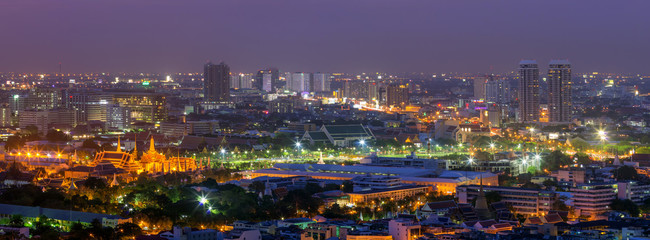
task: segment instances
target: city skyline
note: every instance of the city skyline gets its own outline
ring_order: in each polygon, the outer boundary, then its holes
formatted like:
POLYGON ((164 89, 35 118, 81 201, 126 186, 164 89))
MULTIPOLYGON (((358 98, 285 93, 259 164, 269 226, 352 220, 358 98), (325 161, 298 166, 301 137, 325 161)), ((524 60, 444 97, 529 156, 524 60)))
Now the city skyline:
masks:
POLYGON ((512 72, 515 68, 513 62, 531 58, 544 62, 553 59, 570 59, 575 63, 574 72, 609 72, 648 73, 643 63, 648 59, 650 48, 645 43, 650 37, 642 25, 645 8, 636 4, 623 5, 604 1, 562 2, 564 8, 555 8, 557 2, 547 1, 543 3, 493 2, 452 3, 446 2, 417 2, 397 3, 382 1, 348 3, 344 2, 312 3, 290 1, 272 4, 257 1, 228 3, 201 1, 182 3, 167 1, 141 1, 137 2, 115 1, 109 3, 76 1, 64 3, 41 3, 39 9, 34 1, 0 2, 0 21, 12 24, 0 25, 0 30, 9 33, 4 40, 6 48, 0 62, 0 72, 58 72, 60 62, 64 72, 200 72, 199 66, 209 60, 229 62, 234 72, 252 72, 272 66, 290 71, 323 72, 512 72))
POLYGON ((0 130, 0 240, 9 239, 321 240, 578 239, 650 239, 650 61, 650 33, 645 12, 650 2, 576 1, 450 1, 396 0, 266 1, 173 0, 49 1, 0 1, 0 130))

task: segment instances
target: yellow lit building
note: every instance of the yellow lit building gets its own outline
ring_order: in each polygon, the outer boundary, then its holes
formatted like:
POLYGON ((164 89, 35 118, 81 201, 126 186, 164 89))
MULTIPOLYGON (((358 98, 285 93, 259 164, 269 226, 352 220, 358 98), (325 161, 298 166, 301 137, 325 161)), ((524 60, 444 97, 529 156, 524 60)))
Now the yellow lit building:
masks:
POLYGON ((392 188, 384 189, 380 189, 348 193, 350 198, 350 202, 354 203, 367 202, 376 199, 386 198, 390 198, 395 200, 399 200, 408 197, 416 195, 422 193, 426 193, 431 191, 431 187, 427 186, 403 186, 401 187, 392 188))
POLYGON ((168 158, 155 150, 154 140, 152 136, 151 140, 149 150, 143 154, 141 159, 137 161, 137 149, 134 149, 133 153, 123 152, 120 148, 120 142, 118 139, 118 148, 114 151, 105 151, 97 153, 91 166, 96 166, 103 162, 109 162, 118 168, 121 168, 131 173, 139 173, 143 172, 148 173, 163 173, 178 172, 198 170, 195 160, 191 158, 177 157, 168 158))

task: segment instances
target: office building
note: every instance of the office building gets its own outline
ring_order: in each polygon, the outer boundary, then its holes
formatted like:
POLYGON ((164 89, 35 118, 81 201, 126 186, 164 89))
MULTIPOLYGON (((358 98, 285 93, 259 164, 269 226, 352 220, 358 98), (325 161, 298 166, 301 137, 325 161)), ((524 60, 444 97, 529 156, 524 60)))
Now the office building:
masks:
POLYGON ((639 182, 633 181, 629 181, 627 182, 620 182, 616 185, 618 185, 617 197, 620 199, 629 199, 638 205, 643 205, 645 200, 650 199, 650 184, 644 184, 639 182))
POLYGON ((312 75, 311 73, 298 72, 290 74, 290 79, 287 79, 287 87, 290 91, 299 92, 310 92, 312 88, 312 84, 311 83, 313 82, 312 75))
POLYGON ((519 64, 519 100, 518 98, 519 106, 519 122, 535 122, 539 121, 540 110, 539 107, 540 103, 539 94, 539 71, 537 63, 535 60, 522 60, 519 64))
POLYGON ((230 67, 223 62, 217 65, 210 62, 204 66, 204 100, 208 102, 228 102, 230 99, 230 67))
POLYGON ((61 90, 59 89, 47 87, 37 87, 31 89, 27 96, 26 109, 41 110, 46 110, 58 108, 61 106, 61 90))
POLYGON ((325 73, 314 73, 313 76, 313 83, 314 81, 313 90, 315 92, 326 92, 330 91, 331 79, 331 74, 325 73))
POLYGON ((237 89, 247 89, 252 88, 254 80, 253 74, 247 74, 242 73, 238 74, 232 74, 230 77, 230 88, 237 89))
POLYGON ((118 105, 110 105, 105 109, 107 109, 106 120, 106 127, 110 129, 121 130, 131 129, 131 113, 130 108, 126 107, 122 107, 118 105))
MULTIPOLYGON (((552 210, 552 206, 557 198, 556 192, 534 189, 530 189, 510 187, 492 186, 483 186, 484 192, 497 192, 501 197, 501 201, 510 206, 515 214, 521 214, 525 216, 535 216, 548 214, 549 211, 552 210)), ((477 185, 466 185, 457 187, 458 204, 466 204, 470 203, 479 196, 481 186, 477 185)))
POLYGON ((393 219, 389 221, 388 227, 389 233, 393 238, 393 240, 407 240, 416 239, 422 235, 421 229, 421 225, 417 222, 410 219, 393 219))
POLYGON ((387 87, 387 90, 386 105, 395 107, 404 108, 409 104, 409 93, 408 89, 406 85, 402 85, 392 84, 387 87))
POLYGON ((572 195, 571 200, 573 201, 573 205, 576 210, 576 215, 583 216, 587 216, 591 219, 593 219, 598 215, 609 211, 609 206, 616 197, 618 188, 617 183, 587 183, 585 184, 580 184, 570 189, 572 195))
POLYGON ((0 127, 12 127, 13 117, 12 111, 8 104, 4 104, 4 105, 0 107, 0 127))
POLYGON ((572 113, 572 100, 571 87, 572 83, 571 74, 571 63, 567 60, 553 60, 549 62, 548 79, 548 98, 549 122, 567 122, 571 121, 572 113))
POLYGON ((474 99, 480 99, 485 100, 486 98, 486 83, 491 76, 479 76, 474 79, 474 99))
POLYGON ((510 102, 509 91, 509 85, 506 79, 498 78, 492 75, 489 75, 485 87, 485 101, 489 103, 505 104, 510 102))
POLYGON ((19 117, 19 127, 23 129, 30 125, 37 126, 39 133, 46 133, 52 125, 57 125, 57 128, 61 128, 64 127, 68 129, 74 128, 77 124, 77 115, 74 109, 52 109, 48 110, 29 110, 21 111, 19 117))
POLYGON ((257 89, 262 90, 269 92, 274 92, 278 89, 279 85, 279 70, 275 68, 270 68, 268 69, 259 70, 256 74, 254 81, 253 87, 257 89))
MULTIPOLYGON (((109 91, 105 91, 106 94, 112 97, 112 104, 118 105, 122 107, 130 108, 131 118, 132 121, 141 121, 151 123, 161 122, 167 119, 167 96, 164 94, 152 92, 130 91, 119 91, 115 92, 109 91)), ((99 105, 107 105, 105 104, 101 104, 101 99, 99 105)))

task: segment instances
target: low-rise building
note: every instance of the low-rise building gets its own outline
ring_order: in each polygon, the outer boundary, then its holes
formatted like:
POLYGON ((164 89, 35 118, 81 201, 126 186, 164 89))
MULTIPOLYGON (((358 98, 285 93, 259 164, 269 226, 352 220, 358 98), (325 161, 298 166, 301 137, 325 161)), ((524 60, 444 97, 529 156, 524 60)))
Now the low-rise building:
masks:
POLYGON ((348 195, 350 198, 350 202, 355 203, 365 202, 370 201, 376 199, 385 198, 389 198, 397 200, 423 193, 427 193, 431 191, 431 187, 427 186, 422 186, 406 185, 404 186, 386 189, 376 189, 356 192, 348 193, 348 195))
POLYGON ((650 184, 642 184, 638 182, 634 181, 630 181, 628 182, 620 182, 616 185, 618 186, 617 197, 620 199, 629 199, 635 203, 635 204, 639 205, 643 204, 645 200, 650 198, 650 184))
POLYGON ((190 227, 186 227, 182 228, 178 226, 174 226, 172 232, 163 232, 158 235, 161 237, 170 240, 212 240, 217 239, 219 232, 213 229, 192 230, 190 227))
POLYGON ((393 237, 389 234, 384 232, 376 231, 352 231, 354 232, 349 232, 347 236, 347 240, 393 240, 393 237))
MULTIPOLYGON (((527 216, 534 215, 546 214, 551 210, 553 204, 557 198, 556 193, 552 191, 541 190, 510 187, 490 186, 483 186, 484 192, 497 192, 501 197, 501 201, 513 208, 513 213, 527 216)), ((459 204, 465 204, 469 203, 479 195, 480 185, 466 185, 457 187, 457 193, 459 204)))
POLYGON ((586 216, 593 220, 598 215, 607 212, 611 203, 616 197, 617 193, 616 192, 618 187, 616 183, 593 183, 589 184, 580 184, 570 189, 572 195, 571 200, 573 201, 573 205, 576 211, 576 215, 581 216, 586 216))
POLYGON ((0 204, 0 220, 4 219, 8 219, 15 215, 21 215, 24 222, 36 222, 40 216, 45 216, 53 220, 62 226, 65 231, 68 231, 73 224, 78 222, 89 226, 91 222, 96 219, 102 223, 102 226, 115 228, 119 224, 131 222, 131 218, 125 218, 115 215, 65 210, 38 207, 4 204, 0 204))
POLYGON ((410 219, 397 219, 393 219, 389 221, 388 227, 389 233, 393 238, 393 240, 407 240, 416 239, 423 234, 421 234, 421 225, 417 222, 410 219))

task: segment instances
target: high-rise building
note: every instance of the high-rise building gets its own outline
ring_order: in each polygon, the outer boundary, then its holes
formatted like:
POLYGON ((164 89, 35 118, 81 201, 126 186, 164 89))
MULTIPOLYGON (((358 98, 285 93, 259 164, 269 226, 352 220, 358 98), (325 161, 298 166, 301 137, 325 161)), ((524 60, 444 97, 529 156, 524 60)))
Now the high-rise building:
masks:
POLYGON ((230 88, 235 89, 239 89, 241 84, 240 83, 240 75, 238 74, 232 74, 230 77, 230 88))
POLYGON ((268 69, 259 70, 256 75, 254 81, 253 87, 258 88, 256 89, 263 90, 269 92, 275 92, 279 85, 279 70, 275 68, 270 68, 268 69))
POLYGON ((549 122, 569 122, 571 119, 572 111, 571 88, 572 83, 571 76, 571 63, 567 60, 553 60, 549 62, 548 79, 548 92, 549 96, 548 100, 549 116, 549 122))
POLYGON ((368 96, 367 100, 370 101, 380 101, 379 91, 380 87, 380 84, 376 82, 372 81, 374 82, 368 82, 368 96))
POLYGON ((110 105, 107 109, 107 117, 106 126, 110 129, 115 129, 120 130, 131 129, 131 113, 130 108, 126 107, 122 107, 118 105, 110 105))
POLYGON ((488 77, 492 77, 491 76, 487 76, 483 75, 485 76, 479 76, 474 79, 474 98, 477 99, 483 99, 483 101, 486 97, 486 82, 488 81, 488 77))
POLYGON ((405 108, 405 106, 409 104, 409 92, 407 86, 403 85, 392 84, 387 87, 387 91, 386 104, 389 106, 393 106, 398 107, 405 108))
POLYGON ((37 87, 31 89, 27 97, 27 109, 42 110, 46 110, 58 108, 61 106, 61 90, 59 89, 47 87, 37 87))
POLYGON ((312 74, 310 73, 298 72, 290 74, 291 78, 287 80, 287 86, 291 91, 300 92, 310 92, 312 89, 312 81, 313 83, 312 74))
POLYGON ((10 109, 9 104, 2 104, 2 106, 0 106, 0 127, 11 127, 12 125, 13 116, 11 108, 10 109))
POLYGON ((315 92, 326 92, 330 91, 331 79, 331 74, 325 73, 314 73, 313 76, 313 83, 314 81, 313 90, 315 92))
POLYGON ((540 110, 539 107, 540 102, 539 95, 539 69, 536 60, 522 60, 519 64, 519 119, 520 122, 535 122, 539 121, 540 110))
POLYGON ((491 103, 505 104, 510 102, 509 93, 509 87, 508 83, 506 79, 498 78, 490 74, 487 79, 486 86, 485 84, 486 93, 485 98, 486 102, 491 103))
POLYGON ((230 98, 230 67, 223 62, 217 65, 210 62, 204 66, 204 99, 209 102, 228 102, 230 98))
MULTIPOLYGON (((119 91, 105 91, 105 94, 112 96, 112 104, 128 108, 130 112, 132 121, 140 121, 152 123, 165 121, 167 117, 167 101, 166 103, 167 96, 164 94, 152 92, 119 91)), ((107 106, 105 103, 101 105, 107 106)), ((107 112, 107 108, 105 108, 107 112)))
POLYGON ((32 125, 37 127, 40 133, 46 133, 50 126, 51 125, 57 125, 58 127, 65 126, 70 129, 74 128, 77 124, 77 115, 74 109, 60 109, 38 110, 35 109, 31 110, 27 110, 20 112, 19 123, 19 128, 25 128, 28 126, 32 125))
POLYGON ((232 74, 230 77, 230 87, 234 89, 249 89, 253 87, 254 78, 253 74, 247 74, 242 73, 238 74, 232 74))

